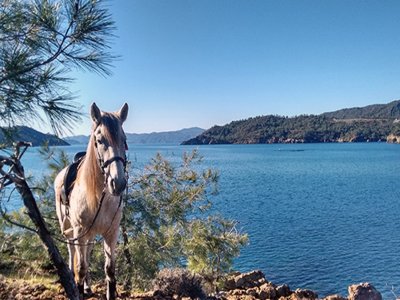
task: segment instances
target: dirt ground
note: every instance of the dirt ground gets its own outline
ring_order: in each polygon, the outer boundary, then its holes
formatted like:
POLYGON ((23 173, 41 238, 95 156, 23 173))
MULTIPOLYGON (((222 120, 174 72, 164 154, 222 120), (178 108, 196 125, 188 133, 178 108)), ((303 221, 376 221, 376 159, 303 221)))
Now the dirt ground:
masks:
MULTIPOLYGON (((13 280, 0 275, 0 300, 68 300, 68 299, 65 295, 64 291, 60 284, 53 284, 50 289, 46 284, 32 283, 22 280, 13 280)), ((158 299, 151 294, 144 294, 132 293, 124 291, 119 288, 118 291, 118 299, 129 300, 127 299, 138 300, 145 300, 158 299)), ((84 298, 88 300, 101 300, 105 299, 105 285, 101 284, 92 285, 93 293, 94 294, 84 298)))

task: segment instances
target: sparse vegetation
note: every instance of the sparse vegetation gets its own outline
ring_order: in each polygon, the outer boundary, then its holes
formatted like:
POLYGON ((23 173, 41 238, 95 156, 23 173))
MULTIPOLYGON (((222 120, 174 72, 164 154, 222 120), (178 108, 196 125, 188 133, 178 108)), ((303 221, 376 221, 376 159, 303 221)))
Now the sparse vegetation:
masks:
POLYGON ((189 297, 192 299, 205 299, 206 295, 203 289, 202 282, 202 278, 198 275, 186 269, 178 268, 174 268, 172 269, 163 269, 159 271, 153 283, 153 290, 158 291, 162 295, 166 296, 170 296, 177 295, 181 297, 189 297))

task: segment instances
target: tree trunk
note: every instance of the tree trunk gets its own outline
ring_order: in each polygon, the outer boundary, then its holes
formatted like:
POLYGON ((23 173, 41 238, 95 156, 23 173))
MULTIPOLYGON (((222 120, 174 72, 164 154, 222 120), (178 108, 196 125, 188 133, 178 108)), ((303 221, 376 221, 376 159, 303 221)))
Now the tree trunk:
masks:
POLYGON ((62 285, 69 299, 74 300, 79 300, 79 295, 77 287, 73 278, 72 272, 64 261, 48 230, 44 221, 36 204, 36 202, 31 190, 28 185, 24 178, 15 183, 16 188, 22 197, 24 204, 28 211, 29 216, 38 229, 38 233, 40 238, 44 244, 51 259, 51 260, 56 268, 62 285))

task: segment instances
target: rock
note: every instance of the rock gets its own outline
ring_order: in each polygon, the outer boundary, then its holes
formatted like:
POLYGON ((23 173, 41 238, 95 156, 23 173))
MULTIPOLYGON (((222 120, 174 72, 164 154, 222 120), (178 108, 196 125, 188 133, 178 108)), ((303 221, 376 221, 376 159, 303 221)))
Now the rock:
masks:
POLYGON ((318 295, 314 292, 310 290, 304 289, 296 289, 294 293, 291 294, 289 299, 298 300, 313 300, 318 299, 318 295))
POLYGON ((340 296, 342 295, 337 294, 333 295, 330 295, 322 299, 325 300, 347 300, 347 298, 340 296))
POLYGON ((246 290, 246 294, 254 297, 257 297, 259 293, 259 288, 255 287, 251 288, 246 290))
POLYGON ((270 283, 266 283, 259 287, 259 299, 263 300, 270 299, 275 299, 277 294, 276 291, 275 287, 271 284, 270 283))
POLYGON ((262 278, 257 281, 257 286, 259 286, 264 285, 262 284, 269 282, 264 278, 262 278))
POLYGON ((392 134, 389 134, 387 137, 386 141, 388 142, 386 143, 400 143, 400 136, 392 134))
POLYGON ((228 291, 236 289, 235 278, 241 274, 240 272, 235 272, 230 274, 229 274, 228 278, 225 280, 224 285, 224 290, 228 291))
POLYGON ((238 289, 246 289, 260 286, 265 283, 267 282, 264 275, 261 271, 257 270, 258 271, 254 271, 246 273, 235 273, 228 278, 225 282, 224 286, 227 291, 238 289))
POLYGON ((348 299, 351 300, 382 300, 382 297, 380 293, 369 283, 359 283, 361 284, 352 285, 348 287, 348 291, 349 295, 348 299))
POLYGON ((219 300, 254 300, 258 299, 254 296, 246 294, 246 291, 242 290, 235 290, 235 293, 234 291, 230 291, 230 292, 224 295, 220 295, 216 298, 219 300))
POLYGON ((228 294, 230 295, 239 296, 243 295, 247 295, 247 290, 240 289, 236 289, 232 291, 228 294))
POLYGON ((258 285, 258 281, 264 278, 265 280, 264 274, 260 271, 253 271, 251 272, 245 273, 240 275, 235 278, 235 282, 236 288, 238 288, 245 289, 254 287, 258 285))
POLYGON ((276 288, 276 293, 277 298, 283 297, 287 297, 291 295, 292 293, 288 285, 284 284, 285 285, 281 285, 276 288))

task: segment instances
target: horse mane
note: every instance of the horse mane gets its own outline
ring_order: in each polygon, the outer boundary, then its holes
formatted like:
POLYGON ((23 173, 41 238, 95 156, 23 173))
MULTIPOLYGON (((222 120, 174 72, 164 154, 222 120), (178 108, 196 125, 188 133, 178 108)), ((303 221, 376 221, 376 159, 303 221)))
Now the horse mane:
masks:
MULTIPOLYGON (((86 199, 89 210, 92 212, 96 211, 104 186, 104 176, 101 171, 97 158, 95 147, 94 132, 97 127, 94 125, 89 141, 85 158, 83 161, 77 176, 76 181, 82 182, 85 186, 86 192, 86 199)), ((110 141, 111 144, 115 145, 120 135, 120 131, 119 126, 120 126, 119 119, 114 113, 103 113, 101 122, 98 126, 102 125, 105 130, 103 132, 105 138, 110 141)))

